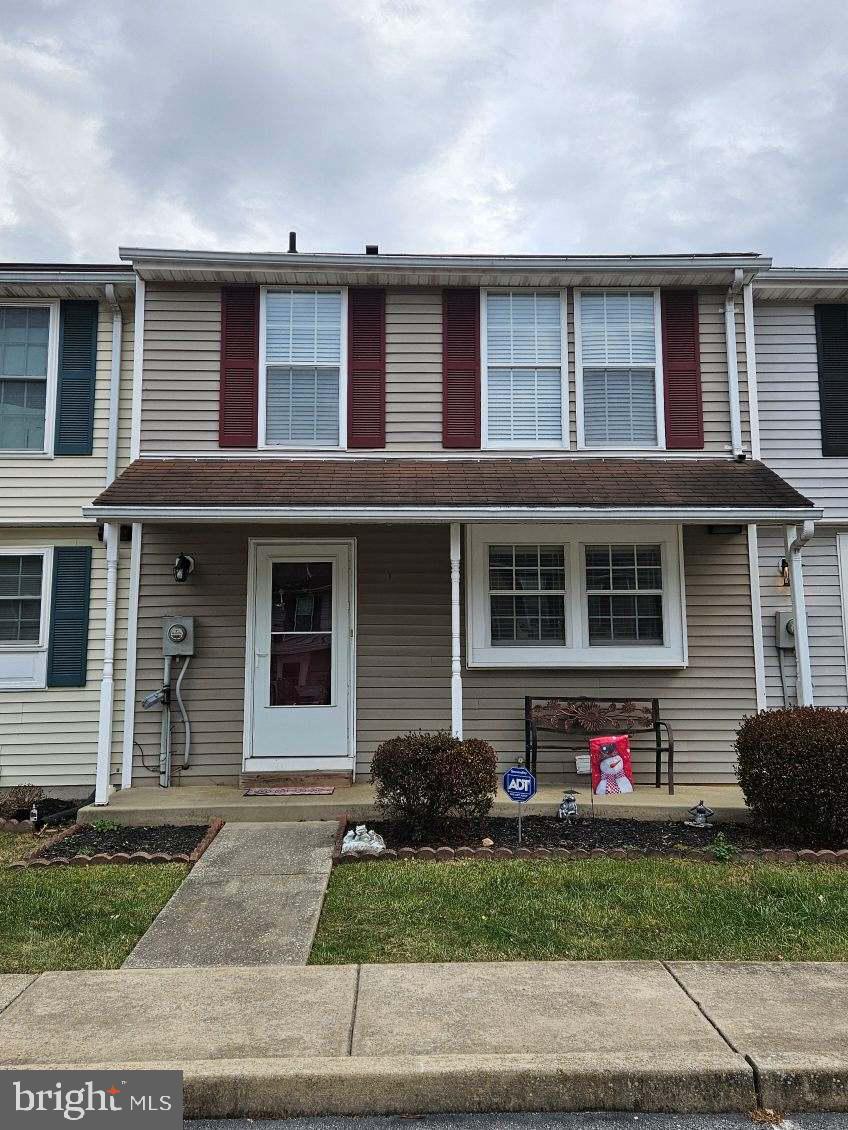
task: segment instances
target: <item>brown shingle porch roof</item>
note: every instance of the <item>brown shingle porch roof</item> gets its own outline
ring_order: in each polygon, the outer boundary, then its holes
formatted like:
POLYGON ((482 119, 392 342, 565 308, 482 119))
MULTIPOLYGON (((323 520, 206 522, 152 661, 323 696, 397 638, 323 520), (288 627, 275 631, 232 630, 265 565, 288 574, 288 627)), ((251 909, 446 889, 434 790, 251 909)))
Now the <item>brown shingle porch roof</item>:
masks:
POLYGON ((541 458, 458 458, 446 459, 390 458, 248 458, 144 459, 134 462, 95 501, 95 509, 128 507, 231 508, 462 507, 713 508, 788 510, 811 509, 813 504, 762 463, 751 461, 740 463, 727 459, 541 458))

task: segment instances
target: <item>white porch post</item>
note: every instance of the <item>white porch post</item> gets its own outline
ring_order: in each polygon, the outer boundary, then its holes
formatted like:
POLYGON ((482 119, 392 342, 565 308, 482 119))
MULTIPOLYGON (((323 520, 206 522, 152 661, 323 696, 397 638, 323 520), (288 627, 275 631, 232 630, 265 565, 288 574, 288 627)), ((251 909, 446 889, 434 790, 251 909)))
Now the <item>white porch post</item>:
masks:
POLYGON ((134 739, 137 650, 138 613, 143 524, 135 521, 132 525, 132 532, 127 620, 126 659, 124 702, 124 726, 122 748, 121 790, 132 786, 134 739))
POLYGON ((451 523, 450 530, 451 615, 451 730, 453 736, 461 739, 463 735, 463 702, 461 664, 460 571, 461 549, 461 528, 459 523, 451 523))
POLYGON ((812 524, 805 523, 804 531, 799 539, 796 526, 786 526, 785 531, 785 540, 786 554, 790 570, 790 588, 795 634, 796 687, 797 701, 800 706, 813 705, 813 692, 804 588, 801 551, 803 545, 812 535, 812 527, 808 533, 807 526, 812 524))
POLYGON ((114 693, 114 666, 117 590, 118 562, 120 527, 116 522, 105 522, 103 535, 106 555, 106 591, 103 665, 101 683, 95 789, 95 804, 104 805, 108 803, 110 784, 113 703, 114 693))

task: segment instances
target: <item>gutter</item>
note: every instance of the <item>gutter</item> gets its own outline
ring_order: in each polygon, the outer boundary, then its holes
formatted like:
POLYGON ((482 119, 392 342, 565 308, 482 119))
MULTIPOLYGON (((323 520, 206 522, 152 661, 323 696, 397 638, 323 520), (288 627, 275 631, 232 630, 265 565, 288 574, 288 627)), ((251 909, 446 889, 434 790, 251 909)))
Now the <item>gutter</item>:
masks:
POLYGON ((742 443, 741 414, 735 316, 735 305, 736 297, 742 290, 745 280, 744 273, 740 267, 734 271, 734 278, 726 294, 724 307, 727 362, 731 441, 733 457, 741 462, 747 456, 742 443))
POLYGON ((83 508, 84 516, 101 520, 132 522, 151 520, 165 521, 230 522, 244 521, 369 522, 426 522, 431 523, 468 521, 513 522, 527 519, 558 522, 647 520, 701 524, 796 523, 809 521, 822 517, 822 510, 808 507, 650 507, 478 506, 431 507, 399 506, 294 506, 290 507, 248 506, 171 506, 91 505, 83 508))

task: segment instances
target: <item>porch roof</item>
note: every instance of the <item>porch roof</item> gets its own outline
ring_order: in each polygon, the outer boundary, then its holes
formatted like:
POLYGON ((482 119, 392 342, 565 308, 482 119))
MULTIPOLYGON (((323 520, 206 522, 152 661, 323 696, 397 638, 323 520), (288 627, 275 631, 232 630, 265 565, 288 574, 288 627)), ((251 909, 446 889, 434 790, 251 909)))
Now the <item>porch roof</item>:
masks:
POLYGON ((760 462, 727 459, 471 457, 450 458, 146 458, 135 461, 84 511, 86 516, 104 519, 333 519, 434 520, 510 519, 526 516, 557 518, 660 518, 687 521, 800 521, 820 516, 811 502, 760 462))

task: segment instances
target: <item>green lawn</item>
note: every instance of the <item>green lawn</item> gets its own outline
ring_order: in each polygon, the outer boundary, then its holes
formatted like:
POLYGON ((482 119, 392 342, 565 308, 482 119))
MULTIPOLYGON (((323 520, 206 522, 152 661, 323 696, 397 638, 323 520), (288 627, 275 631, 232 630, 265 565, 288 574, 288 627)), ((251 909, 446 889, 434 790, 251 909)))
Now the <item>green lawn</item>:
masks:
POLYGON ((389 962, 554 959, 637 959, 848 960, 848 873, 840 869, 808 865, 786 866, 694 863, 673 859, 648 859, 636 861, 596 860, 576 862, 386 863, 340 866, 333 870, 311 959, 314 964, 389 962))
POLYGON ((0 831, 0 864, 20 859, 31 853, 43 841, 29 833, 15 833, 0 831))
MULTIPOLYGON (((188 869, 182 865, 138 865, 132 866, 61 867, 48 869, 11 870, 0 867, 0 973, 71 969, 118 968, 158 912, 181 883, 188 869)), ((0 859, 19 858, 32 849, 31 836, 0 834, 0 859)))

